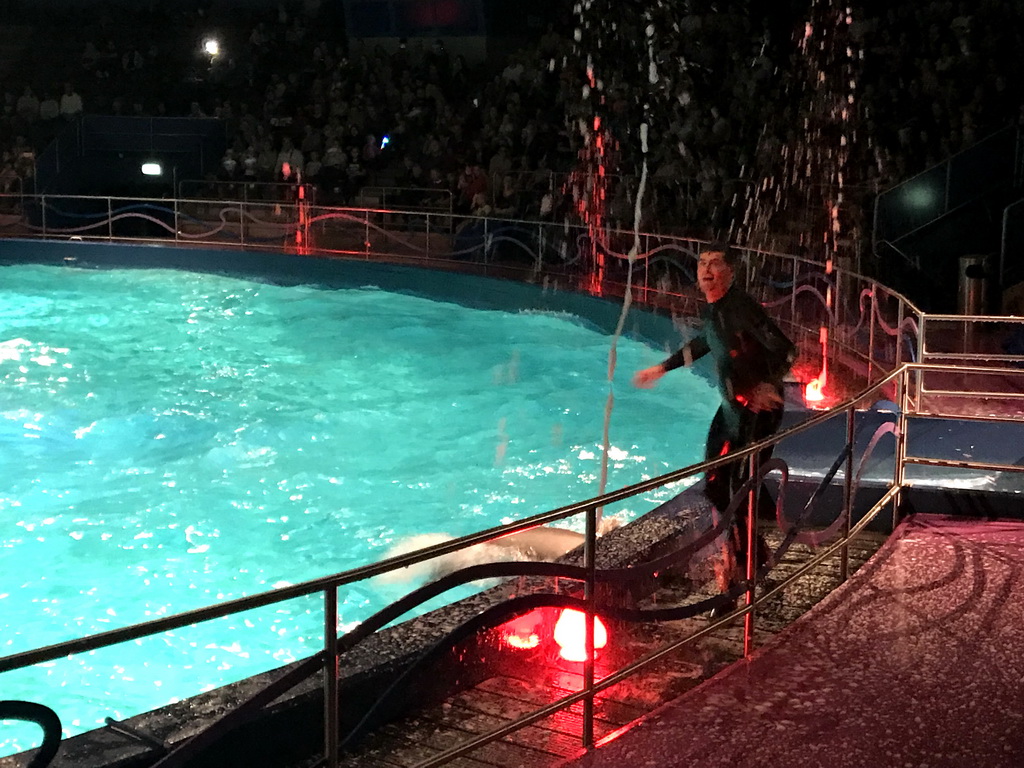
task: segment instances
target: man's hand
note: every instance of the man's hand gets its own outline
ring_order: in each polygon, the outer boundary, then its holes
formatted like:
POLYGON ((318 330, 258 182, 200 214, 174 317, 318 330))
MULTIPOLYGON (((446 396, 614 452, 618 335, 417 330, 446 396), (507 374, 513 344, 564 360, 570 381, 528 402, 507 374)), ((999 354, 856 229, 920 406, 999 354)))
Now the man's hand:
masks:
POLYGON ((783 399, 778 393, 775 387, 767 383, 760 383, 749 394, 744 404, 747 409, 755 413, 778 409, 784 405, 783 399))
POLYGON ((639 388, 651 388, 666 372, 663 365, 659 364, 636 372, 633 378, 633 385, 639 388))

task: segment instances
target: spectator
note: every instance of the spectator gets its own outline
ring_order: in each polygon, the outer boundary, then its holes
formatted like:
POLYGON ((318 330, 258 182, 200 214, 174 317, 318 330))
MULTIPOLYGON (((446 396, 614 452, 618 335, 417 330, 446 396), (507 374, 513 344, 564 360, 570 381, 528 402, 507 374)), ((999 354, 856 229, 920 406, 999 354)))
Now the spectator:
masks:
POLYGON ((382 148, 374 134, 367 134, 361 149, 361 161, 364 167, 369 170, 374 170, 377 166, 377 162, 382 148))
POLYGON ((287 177, 288 175, 284 169, 286 165, 294 172, 302 172, 304 165, 304 157, 301 151, 293 143, 290 137, 286 135, 281 139, 281 148, 277 156, 275 173, 279 176, 287 177))
POLYGON ((493 212, 495 216, 506 218, 520 218, 519 202, 519 197, 520 193, 515 184, 514 177, 510 174, 506 174, 502 179, 501 186, 495 197, 494 207, 493 212))
POLYGON ((59 106, 60 116, 65 119, 69 120, 74 118, 83 112, 83 102, 81 97, 70 82, 64 84, 64 92, 61 96, 59 106))
POLYGON ((95 43, 90 40, 86 42, 81 58, 81 63, 84 70, 89 72, 94 70, 100 60, 100 54, 95 43))
POLYGON ((343 151, 337 138, 332 138, 328 141, 324 157, 323 164, 327 169, 336 169, 341 168, 347 164, 347 159, 343 151))
POLYGON ((13 153, 9 151, 4 151, 0 163, 0 194, 5 194, 16 193, 20 191, 20 179, 15 167, 13 153))
POLYGON ((360 151, 358 147, 354 147, 349 150, 349 158, 345 170, 346 178, 345 197, 347 202, 351 202, 365 183, 367 178, 367 174, 365 168, 362 163, 360 151))
POLYGON ((39 106, 39 116, 40 120, 48 125, 53 124, 60 115, 60 107, 59 103, 52 93, 47 92, 44 97, 39 106))
POLYGON ((478 195, 486 195, 488 188, 488 182, 487 177, 480 165, 475 163, 467 163, 458 181, 459 198, 456 209, 464 213, 471 211, 478 195))
POLYGON ((245 149, 241 160, 242 170, 242 176, 245 181, 250 184, 256 182, 258 177, 258 154, 256 148, 250 143, 245 149))
POLYGON ((311 184, 316 185, 320 179, 323 167, 318 150, 312 150, 309 154, 309 160, 305 163, 304 182, 311 184))
POLYGON ((25 86, 22 96, 17 100, 16 110, 18 117, 24 122, 29 123, 33 123, 39 119, 40 103, 30 86, 25 86))
POLYGON ((508 146, 503 143, 492 157, 489 164, 488 173, 489 177, 495 185, 499 184, 501 179, 511 172, 512 168, 512 161, 510 155, 508 146))
POLYGON ((229 147, 225 153, 221 160, 218 178, 223 181, 232 182, 237 180, 241 174, 241 168, 235 153, 234 149, 229 147))

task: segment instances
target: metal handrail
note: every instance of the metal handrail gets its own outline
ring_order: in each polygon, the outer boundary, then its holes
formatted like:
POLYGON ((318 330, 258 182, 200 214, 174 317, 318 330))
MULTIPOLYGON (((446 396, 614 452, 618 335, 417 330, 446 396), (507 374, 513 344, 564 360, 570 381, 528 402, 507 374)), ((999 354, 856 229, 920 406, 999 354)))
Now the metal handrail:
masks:
MULTIPOLYGON (((609 504, 681 479, 689 475, 753 456, 764 448, 833 418, 835 411, 824 411, 765 440, 760 441, 732 454, 697 464, 599 496, 587 501, 569 505, 531 518, 520 523, 470 535, 453 542, 348 571, 343 573, 181 614, 5 657, 0 660, 0 672, 23 667, 145 636, 320 591, 325 591, 325 643, 333 648, 334 629, 326 624, 332 614, 330 592, 339 586, 412 564, 517 530, 521 530, 609 504)), ((863 399, 906 372, 906 365, 859 394, 857 400, 863 399)), ((588 540, 593 541, 596 525, 593 514, 588 517, 588 540)), ((592 580, 593 564, 593 546, 586 553, 592 580)), ((325 664, 336 663, 336 655, 322 658, 325 664)), ((328 740, 328 753, 336 752, 337 746, 328 740)), ((586 695, 592 699, 594 693, 593 686, 589 686, 586 695)), ((855 400, 845 405, 846 409, 854 408, 855 400)), ((589 590, 588 602, 593 601, 593 591, 589 590)), ((325 697, 325 707, 333 700, 325 697)))
POLYGON ((635 661, 595 682, 591 691, 585 689, 557 700, 485 734, 478 735, 467 741, 428 759, 415 764, 412 768, 433 768, 444 765, 453 760, 536 722, 623 681, 638 671, 727 624, 753 613, 757 606, 767 601, 790 586, 839 550, 844 551, 850 539, 866 528, 891 501, 899 490, 891 486, 844 538, 825 548, 783 581, 776 584, 768 591, 759 594, 753 603, 740 607, 721 619, 711 621, 700 629, 686 636, 645 654, 635 661))
MULTIPOLYGON (((766 440, 761 441, 733 454, 697 464, 596 497, 590 500, 569 505, 514 524, 474 534, 449 543, 301 584, 123 628, 0 658, 0 673, 150 635, 321 591, 325 591, 325 643, 335 654, 326 654, 318 665, 336 663, 336 651, 334 645, 334 625, 326 624, 332 614, 330 592, 343 585, 415 563, 517 530, 521 530, 619 501, 696 473, 751 456, 766 447, 830 419, 834 413, 822 412, 766 440)), ((592 513, 588 516, 587 537, 591 544, 585 552, 591 582, 593 577, 593 540, 596 533, 596 522, 592 513)), ((876 384, 877 389, 902 372, 898 370, 876 384)), ((338 747, 328 739, 328 753, 334 752, 338 747)), ((333 700, 325 697, 325 707, 333 700)), ((591 588, 588 601, 594 599, 591 588)))
MULTIPOLYGON (((425 548, 331 575, 198 609, 32 650, 0 657, 0 673, 23 667, 57 659, 71 654, 85 652, 245 611, 339 587, 419 563, 503 536, 567 518, 598 507, 609 505, 681 480, 692 475, 739 461, 832 418, 836 410, 821 412, 771 437, 724 456, 694 464, 601 495, 529 517, 511 524, 488 529, 425 548)), ((857 402, 902 375, 902 369, 898 369, 858 395, 852 402, 857 402)))
MULTIPOLYGON (((843 536, 824 548, 785 579, 755 597, 751 594, 748 603, 719 620, 710 622, 699 630, 653 651, 588 687, 533 711, 488 733, 479 735, 437 755, 415 764, 413 768, 435 768, 542 719, 620 682, 633 673, 689 643, 740 617, 745 617, 745 655, 749 653, 746 641, 752 626, 752 618, 757 606, 769 600, 793 584, 838 551, 846 563, 846 550, 850 540, 866 528, 888 505, 897 503, 904 484, 902 463, 925 463, 918 458, 905 456, 906 412, 899 414, 900 425, 896 434, 898 462, 895 481, 872 506, 855 525, 850 525, 851 505, 849 463, 847 471, 847 492, 844 496, 844 516, 847 528, 843 536)), ((908 362, 881 381, 863 391, 843 405, 828 413, 830 418, 839 412, 846 412, 851 416, 857 402, 863 400, 895 378, 903 379, 904 404, 908 403, 907 392, 910 375, 920 370, 949 368, 908 362)), ((779 440, 821 422, 815 418, 777 435, 779 440)), ((957 462, 955 466, 990 470, 1004 466, 974 462, 957 462)), ((852 431, 847 429, 848 450, 852 443, 852 431)), ((756 524, 756 516, 750 515, 751 531, 756 524)), ((751 445, 750 451, 758 450, 751 445)))

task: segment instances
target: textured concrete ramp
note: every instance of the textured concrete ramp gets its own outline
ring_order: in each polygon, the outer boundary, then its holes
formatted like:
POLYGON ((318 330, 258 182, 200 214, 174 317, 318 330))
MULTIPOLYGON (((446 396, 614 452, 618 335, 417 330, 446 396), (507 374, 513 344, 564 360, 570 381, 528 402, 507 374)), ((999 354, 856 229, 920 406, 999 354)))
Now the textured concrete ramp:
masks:
POLYGON ((578 768, 712 767, 943 768, 1021 768, 1024 764, 1024 521, 970 521, 930 515, 908 517, 873 558, 844 585, 755 654, 661 709, 608 743, 566 765, 578 768))

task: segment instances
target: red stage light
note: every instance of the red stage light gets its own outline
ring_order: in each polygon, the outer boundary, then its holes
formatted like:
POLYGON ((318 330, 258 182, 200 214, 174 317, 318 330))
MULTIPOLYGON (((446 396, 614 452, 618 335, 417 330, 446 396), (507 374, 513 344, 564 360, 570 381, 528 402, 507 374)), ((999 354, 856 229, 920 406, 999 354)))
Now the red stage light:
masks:
POLYGON ((816 378, 807 383, 804 392, 804 397, 805 401, 808 405, 820 403, 824 398, 823 387, 821 381, 816 378))
MULTIPOLYGON (((580 611, 572 609, 564 609, 557 620, 554 631, 554 638, 560 649, 560 656, 567 661, 585 661, 587 657, 586 648, 586 614, 580 611)), ((595 616, 594 627, 594 646, 595 650, 603 648, 607 645, 608 639, 607 629, 599 618, 595 616)))

